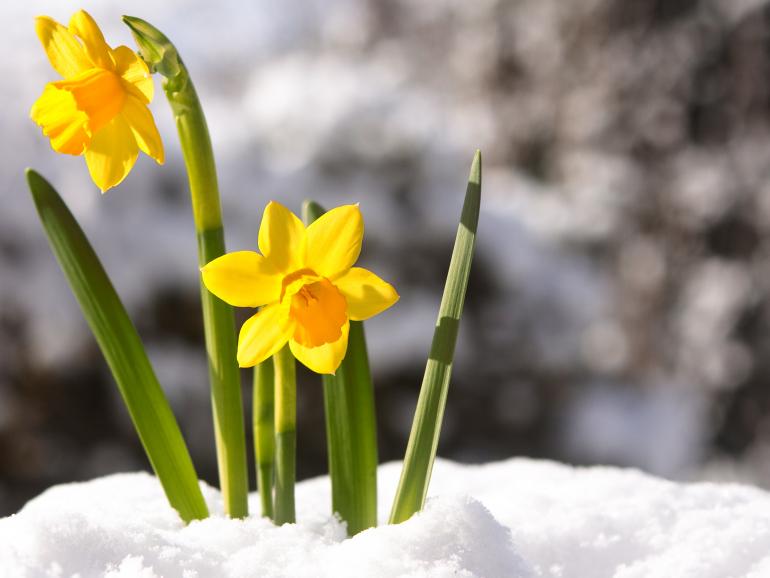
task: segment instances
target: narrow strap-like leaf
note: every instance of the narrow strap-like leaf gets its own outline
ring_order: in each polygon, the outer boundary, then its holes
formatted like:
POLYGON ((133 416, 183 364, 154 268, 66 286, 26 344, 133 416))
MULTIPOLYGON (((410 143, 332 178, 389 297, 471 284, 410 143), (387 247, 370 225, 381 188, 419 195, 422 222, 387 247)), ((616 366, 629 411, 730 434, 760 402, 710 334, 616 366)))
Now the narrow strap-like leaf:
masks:
POLYGON ((399 523, 406 520, 423 507, 429 484, 436 453, 447 395, 455 346, 467 288, 475 241, 480 205, 481 181, 481 154, 477 151, 473 160, 463 208, 433 338, 430 354, 426 367, 399 483, 391 512, 390 523, 399 523))
MULTIPOLYGON (((366 345, 363 322, 351 320, 347 354, 334 375, 323 375, 324 397, 329 467, 332 489, 332 508, 347 524, 347 532, 351 536, 377 524, 377 465, 378 459, 374 392, 366 345)), ((313 201, 306 201, 303 205, 303 220, 309 225, 326 211, 313 201)))
POLYGON ((148 458, 171 504, 186 522, 207 517, 208 512, 188 450, 166 397, 158 382, 136 330, 95 253, 77 222, 53 187, 31 168, 27 173, 27 181, 44 229, 54 253, 111 370, 148 458))

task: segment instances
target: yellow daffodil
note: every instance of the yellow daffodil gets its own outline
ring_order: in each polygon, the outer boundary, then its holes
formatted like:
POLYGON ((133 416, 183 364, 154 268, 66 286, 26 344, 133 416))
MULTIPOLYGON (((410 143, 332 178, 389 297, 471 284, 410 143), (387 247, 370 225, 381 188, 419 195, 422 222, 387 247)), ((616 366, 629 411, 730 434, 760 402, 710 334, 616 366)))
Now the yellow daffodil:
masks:
POLYGON ((362 215, 357 205, 341 206, 328 212, 306 228, 294 214, 278 203, 270 202, 266 207, 257 240, 261 253, 242 251, 230 253, 216 259, 201 269, 204 283, 210 292, 232 305, 242 307, 262 307, 260 311, 245 322, 240 332, 237 356, 240 367, 253 366, 269 358, 288 342, 293 356, 316 373, 335 373, 346 353, 350 320, 364 320, 381 312, 398 301, 398 295, 393 287, 368 270, 353 266, 360 253, 364 228, 362 215))
POLYGON ((152 115, 147 106, 153 98, 153 82, 147 66, 135 52, 126 46, 110 47, 105 41, 102 33, 90 15, 82 10, 73 15, 67 28, 46 15, 35 18, 36 31, 51 64, 64 80, 49 83, 30 111, 31 119, 42 127, 43 134, 50 137, 52 148, 58 152, 73 155, 84 155, 92 179, 103 192, 121 182, 131 170, 141 150, 161 164, 165 161, 163 146, 152 115))

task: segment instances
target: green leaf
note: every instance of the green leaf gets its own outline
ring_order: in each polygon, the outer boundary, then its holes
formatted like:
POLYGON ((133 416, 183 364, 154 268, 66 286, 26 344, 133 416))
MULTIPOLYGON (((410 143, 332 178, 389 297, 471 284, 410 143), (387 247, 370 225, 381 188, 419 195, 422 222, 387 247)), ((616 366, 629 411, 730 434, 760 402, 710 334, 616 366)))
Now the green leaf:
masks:
POLYGON ((137 332, 96 255, 78 224, 58 194, 45 179, 32 169, 27 170, 27 180, 32 196, 51 247, 111 370, 146 453, 172 507, 176 509, 185 522, 208 517, 208 512, 189 453, 169 404, 158 382, 137 332))
MULTIPOLYGON (((347 524, 348 535, 352 536, 377 524, 377 467, 378 457, 374 392, 367 351, 363 322, 351 320, 347 354, 334 375, 323 375, 325 414, 329 467, 332 489, 332 508, 347 524)), ((309 225, 326 211, 313 201, 306 201, 303 205, 303 220, 309 225)))
POLYGON ((435 458, 446 401, 456 340, 467 287, 475 242, 480 205, 481 181, 481 153, 477 151, 473 160, 463 208, 433 338, 430 354, 426 367, 399 483, 391 512, 390 523, 399 523, 408 519, 423 507, 435 458))

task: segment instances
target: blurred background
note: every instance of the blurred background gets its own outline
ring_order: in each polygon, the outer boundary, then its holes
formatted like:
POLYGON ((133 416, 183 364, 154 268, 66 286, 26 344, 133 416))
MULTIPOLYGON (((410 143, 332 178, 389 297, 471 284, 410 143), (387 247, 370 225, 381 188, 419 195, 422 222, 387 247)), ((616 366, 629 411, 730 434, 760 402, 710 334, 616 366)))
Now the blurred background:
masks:
MULTIPOLYGON (((27 113, 46 82, 56 79, 34 34, 32 16, 43 13, 65 22, 82 5, 98 20, 110 44, 134 44, 119 18, 125 9, 154 23, 174 40, 192 73, 206 111, 218 161, 229 250, 254 249, 262 210, 270 198, 297 209, 308 196, 328 206, 360 201, 367 227, 362 263, 393 283, 402 295, 396 307, 366 324, 375 375, 381 462, 403 456, 474 149, 484 151, 484 193, 478 243, 439 451, 441 456, 470 463, 526 455, 578 464, 618 464, 676 479, 740 480, 770 487, 770 8, 766 0, 422 0, 219 1, 140 1, 30 1, 1 3, 0 173, 0 515, 9 515, 48 485, 148 467, 115 386, 45 241, 23 179, 23 167, 33 165, 56 185, 90 236, 134 318, 177 415, 202 478, 217 483, 199 304, 195 243, 184 170, 170 113, 159 86, 153 109, 167 148, 167 164, 160 168, 144 155, 124 184, 102 197, 89 179, 83 160, 55 154, 27 113)), ((326 468, 320 383, 302 372, 299 394, 299 477, 323 474, 326 468)), ((249 408, 251 374, 244 372, 244 400, 249 408)))

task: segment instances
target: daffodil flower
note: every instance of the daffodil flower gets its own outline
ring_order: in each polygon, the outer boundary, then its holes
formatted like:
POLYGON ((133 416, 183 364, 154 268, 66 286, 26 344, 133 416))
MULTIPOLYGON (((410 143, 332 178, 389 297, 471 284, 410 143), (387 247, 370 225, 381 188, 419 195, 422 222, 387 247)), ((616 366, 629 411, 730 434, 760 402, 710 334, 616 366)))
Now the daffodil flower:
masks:
POLYGON ((242 307, 261 307, 260 311, 245 322, 240 332, 237 356, 240 367, 253 366, 267 359, 288 343, 295 358, 317 373, 334 373, 344 358, 348 341, 349 321, 368 319, 393 305, 399 298, 393 287, 368 270, 353 266, 360 253, 364 228, 362 215, 357 205, 342 206, 331 210, 307 227, 288 209, 276 202, 270 202, 265 210, 258 237, 261 254, 249 251, 234 252, 219 257, 201 269, 204 283, 213 294, 232 305, 242 307))
POLYGON ((141 150, 161 164, 165 161, 163 146, 152 115, 147 106, 152 100, 154 91, 153 82, 147 66, 135 52, 126 46, 110 47, 105 41, 102 33, 90 15, 82 10, 73 15, 67 28, 46 15, 35 19, 36 31, 51 64, 64 80, 49 83, 30 111, 31 119, 42 127, 43 134, 50 138, 53 149, 61 153, 84 156, 92 179, 103 192, 120 183, 131 170, 141 150))

